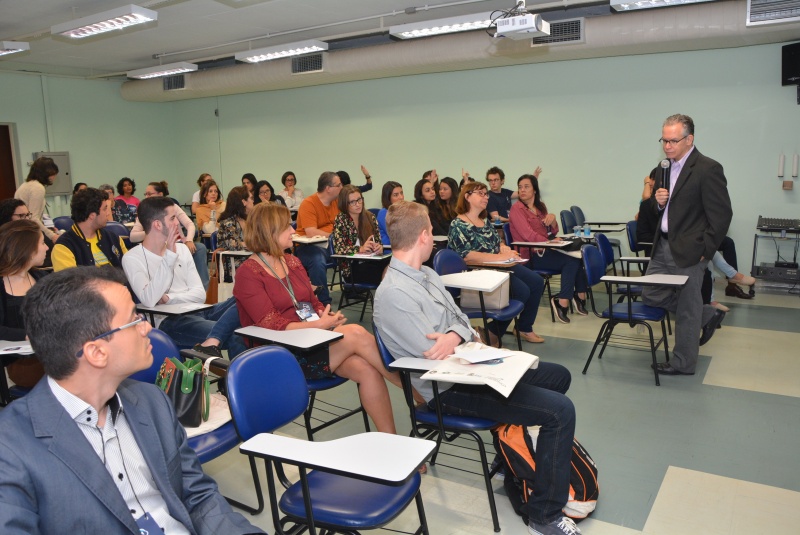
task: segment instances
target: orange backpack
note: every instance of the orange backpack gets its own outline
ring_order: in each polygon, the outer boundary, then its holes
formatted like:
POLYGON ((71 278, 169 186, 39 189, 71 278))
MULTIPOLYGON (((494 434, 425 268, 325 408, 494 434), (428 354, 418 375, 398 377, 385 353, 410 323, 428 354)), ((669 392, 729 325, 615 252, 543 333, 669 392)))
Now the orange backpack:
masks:
MULTIPOLYGON (((533 482, 536 476, 535 447, 539 426, 528 428, 519 425, 501 424, 492 431, 496 450, 503 460, 506 475, 504 485, 515 512, 527 520, 522 513, 522 505, 526 503, 532 491, 533 482)), ((570 487, 568 501, 563 510, 564 514, 576 520, 584 519, 595 509, 599 491, 597 476, 598 472, 594 461, 577 439, 573 439, 570 476, 570 487)))

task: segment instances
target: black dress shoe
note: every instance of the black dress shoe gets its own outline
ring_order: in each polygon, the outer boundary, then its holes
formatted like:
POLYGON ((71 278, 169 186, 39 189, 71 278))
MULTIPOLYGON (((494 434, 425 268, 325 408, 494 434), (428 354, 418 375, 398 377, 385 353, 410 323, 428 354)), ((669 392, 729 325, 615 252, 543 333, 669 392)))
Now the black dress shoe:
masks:
POLYGON ((557 321, 566 324, 571 323, 567 313, 569 307, 562 307, 559 302, 559 298, 555 295, 551 300, 551 306, 557 321))
POLYGON ((717 309, 711 319, 703 327, 699 343, 700 346, 706 344, 711 338, 716 330, 720 325, 726 314, 725 312, 717 309))
POLYGON ((575 311, 578 315, 587 316, 588 312, 586 308, 586 299, 580 299, 576 294, 572 299, 575 311))
MULTIPOLYGON (((674 368, 667 362, 661 362, 656 365, 656 369, 659 374, 666 375, 694 375, 694 372, 683 372, 679 371, 674 368)), ((653 366, 651 363, 651 369, 653 366)))
POLYGON ((733 283, 729 283, 724 291, 726 296, 736 297, 742 299, 750 299, 753 297, 749 293, 745 293, 737 284, 733 283))

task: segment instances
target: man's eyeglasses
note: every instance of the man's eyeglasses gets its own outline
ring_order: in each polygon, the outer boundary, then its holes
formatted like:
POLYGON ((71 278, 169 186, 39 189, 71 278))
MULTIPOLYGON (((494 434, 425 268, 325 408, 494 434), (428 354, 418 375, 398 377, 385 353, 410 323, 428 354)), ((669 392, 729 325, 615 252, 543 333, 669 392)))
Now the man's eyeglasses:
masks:
MULTIPOLYGON (((128 323, 94 337, 89 341, 96 341, 105 338, 109 337, 114 334, 120 331, 128 328, 134 326, 138 325, 141 323, 146 322, 146 317, 144 313, 140 313, 136 315, 134 320, 128 323)), ((76 353, 76 357, 79 358, 83 355, 83 348, 76 353)))
POLYGON ((660 144, 665 145, 670 145, 674 146, 676 145, 688 137, 688 135, 678 139, 674 139, 672 140, 661 138, 658 140, 660 144))
POLYGON ((31 219, 32 217, 32 213, 30 212, 26 212, 28 213, 20 214, 12 214, 12 218, 15 218, 19 220, 26 219, 31 219))
POLYGON ((358 206, 358 205, 363 203, 364 200, 363 197, 360 198, 348 201, 348 205, 353 207, 358 206))
POLYGON ((340 181, 339 183, 329 185, 331 186, 329 187, 335 188, 342 187, 343 184, 340 181))
POLYGON ((488 192, 485 190, 476 190, 469 193, 471 195, 477 195, 481 197, 486 197, 488 196, 488 192))

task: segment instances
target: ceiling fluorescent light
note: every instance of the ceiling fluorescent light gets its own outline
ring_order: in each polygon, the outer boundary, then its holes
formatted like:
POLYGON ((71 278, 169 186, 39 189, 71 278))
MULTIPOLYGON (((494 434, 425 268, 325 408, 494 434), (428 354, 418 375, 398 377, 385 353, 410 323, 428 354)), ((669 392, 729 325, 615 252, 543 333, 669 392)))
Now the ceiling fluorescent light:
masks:
POLYGON ((428 21, 392 26, 389 29, 390 35, 402 39, 410 39, 430 36, 451 33, 481 29, 485 29, 491 26, 492 22, 491 12, 486 12, 477 14, 453 17, 428 21))
POLYGON ((148 68, 135 70, 127 72, 127 78, 146 79, 174 75, 189 72, 197 71, 199 67, 195 64, 186 62, 179 62, 148 68))
POLYGON ((135 5, 127 5, 125 6, 60 24, 51 27, 51 35, 59 35, 70 38, 80 39, 111 31, 118 30, 131 26, 157 20, 157 12, 135 5))
POLYGON ((235 54, 236 61, 255 63, 288 57, 301 55, 328 50, 328 44, 324 42, 316 40, 307 40, 305 41, 241 52, 235 54))
POLYGON ((0 41, 0 56, 26 51, 30 49, 30 46, 28 42, 2 41, 0 41))
POLYGON ((644 9, 660 8, 707 2, 714 1, 716 0, 642 0, 638 1, 624 2, 617 0, 612 0, 610 6, 615 12, 623 12, 644 9))

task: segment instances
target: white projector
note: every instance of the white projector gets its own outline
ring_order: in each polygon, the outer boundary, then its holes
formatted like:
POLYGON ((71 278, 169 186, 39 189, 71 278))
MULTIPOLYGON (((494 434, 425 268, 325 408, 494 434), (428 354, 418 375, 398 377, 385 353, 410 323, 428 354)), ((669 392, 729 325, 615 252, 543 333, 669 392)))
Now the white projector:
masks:
POLYGON ((537 14, 527 14, 523 15, 498 19, 496 22, 496 32, 495 37, 505 37, 517 40, 527 39, 539 36, 550 35, 550 24, 544 20, 537 14))

